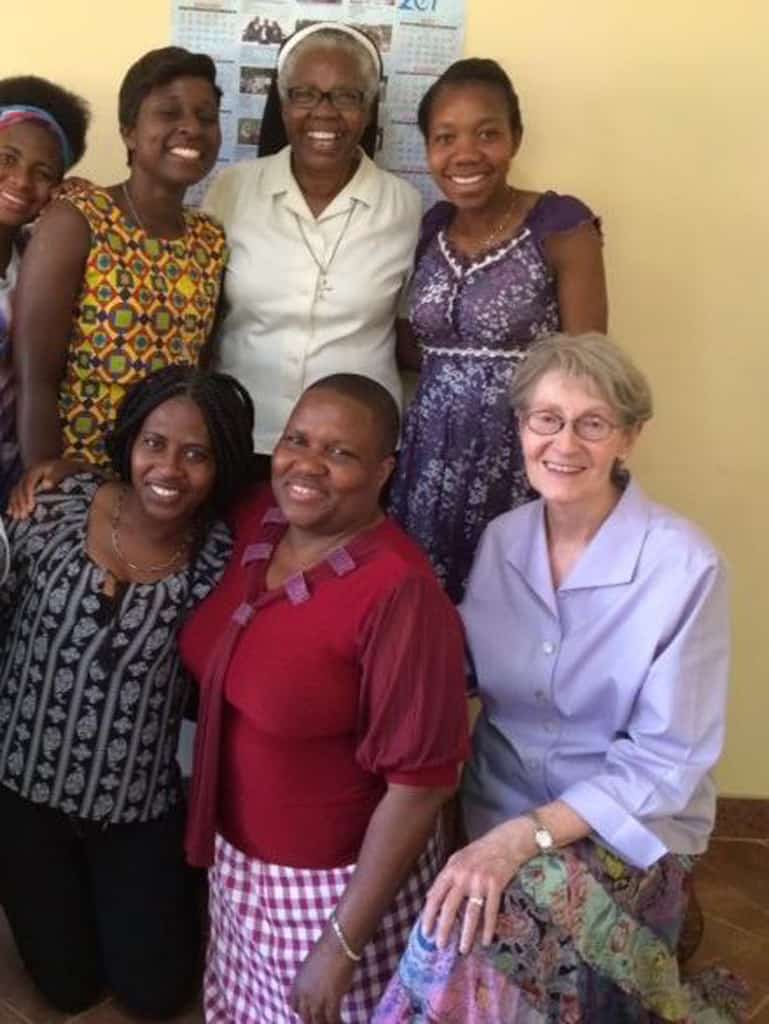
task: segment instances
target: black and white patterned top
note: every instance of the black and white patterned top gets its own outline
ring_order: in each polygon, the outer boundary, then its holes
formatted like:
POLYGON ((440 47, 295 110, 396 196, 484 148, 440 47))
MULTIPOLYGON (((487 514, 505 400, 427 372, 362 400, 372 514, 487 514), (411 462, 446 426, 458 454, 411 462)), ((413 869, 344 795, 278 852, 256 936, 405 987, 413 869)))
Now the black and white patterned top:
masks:
POLYGON ((90 474, 81 474, 65 480, 58 491, 39 495, 32 519, 8 525, 12 556, 11 574, 0 592, 0 783, 29 800, 81 818, 122 823, 159 819, 180 797, 180 779, 175 750, 188 683, 176 647, 177 632, 186 613, 206 597, 221 576, 231 551, 231 537, 224 523, 214 524, 192 566, 157 582, 119 584, 114 597, 104 593, 105 570, 89 559, 85 546, 90 504, 102 480, 90 474))

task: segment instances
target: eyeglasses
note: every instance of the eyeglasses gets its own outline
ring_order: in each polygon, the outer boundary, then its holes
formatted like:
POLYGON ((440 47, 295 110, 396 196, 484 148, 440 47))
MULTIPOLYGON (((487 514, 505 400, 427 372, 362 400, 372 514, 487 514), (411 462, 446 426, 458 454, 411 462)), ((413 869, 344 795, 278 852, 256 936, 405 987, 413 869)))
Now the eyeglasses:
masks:
POLYGON ((326 91, 310 86, 299 86, 288 88, 287 93, 288 99, 293 106, 302 109, 314 109, 326 98, 334 108, 342 112, 357 111, 364 107, 365 94, 362 90, 344 87, 336 87, 326 91))
POLYGON ((600 442, 606 440, 614 430, 619 429, 619 425, 608 420, 598 414, 587 413, 570 420, 555 412, 543 409, 525 412, 520 415, 520 421, 533 432, 542 436, 552 436, 557 434, 569 423, 577 437, 587 442, 600 442))

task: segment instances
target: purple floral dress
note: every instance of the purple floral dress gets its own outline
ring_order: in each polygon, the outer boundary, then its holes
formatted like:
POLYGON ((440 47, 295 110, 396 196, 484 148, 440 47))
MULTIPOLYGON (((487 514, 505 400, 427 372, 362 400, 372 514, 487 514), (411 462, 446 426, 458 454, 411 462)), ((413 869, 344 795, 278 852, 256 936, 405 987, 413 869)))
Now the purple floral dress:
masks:
POLYGON ((454 250, 445 233, 454 208, 442 202, 426 213, 416 269, 411 287, 409 319, 424 356, 416 396, 406 415, 401 449, 392 492, 390 512, 426 550, 444 587, 454 602, 460 601, 480 535, 491 519, 534 497, 525 474, 517 429, 508 396, 513 375, 534 340, 560 329, 556 279, 544 256, 544 240, 551 234, 570 230, 584 223, 600 224, 591 211, 577 199, 547 191, 538 199, 516 236, 469 259, 454 250))

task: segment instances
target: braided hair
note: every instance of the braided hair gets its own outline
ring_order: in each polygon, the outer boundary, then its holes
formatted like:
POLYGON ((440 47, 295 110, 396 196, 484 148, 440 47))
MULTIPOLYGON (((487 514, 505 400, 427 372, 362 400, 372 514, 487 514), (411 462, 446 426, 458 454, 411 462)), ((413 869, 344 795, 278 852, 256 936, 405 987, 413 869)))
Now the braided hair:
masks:
POLYGON ((199 408, 207 428, 216 466, 216 477, 209 506, 215 516, 227 510, 251 481, 252 475, 254 408, 249 394, 241 384, 228 374, 202 370, 186 365, 171 365, 152 373, 129 389, 120 405, 114 425, 106 440, 106 448, 116 475, 126 483, 131 480, 131 457, 133 448, 145 420, 159 406, 173 398, 188 398, 199 408))

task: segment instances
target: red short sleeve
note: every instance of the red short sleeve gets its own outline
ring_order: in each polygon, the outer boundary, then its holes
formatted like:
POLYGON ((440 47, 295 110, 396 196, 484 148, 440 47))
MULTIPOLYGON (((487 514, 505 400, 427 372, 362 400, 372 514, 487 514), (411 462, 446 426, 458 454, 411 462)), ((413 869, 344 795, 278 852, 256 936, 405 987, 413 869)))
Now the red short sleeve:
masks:
POLYGON ((376 607, 362 635, 360 656, 362 675, 357 761, 366 770, 384 776, 388 782, 422 786, 455 785, 458 766, 469 753, 463 628, 457 612, 432 576, 415 574, 406 578, 376 607))

